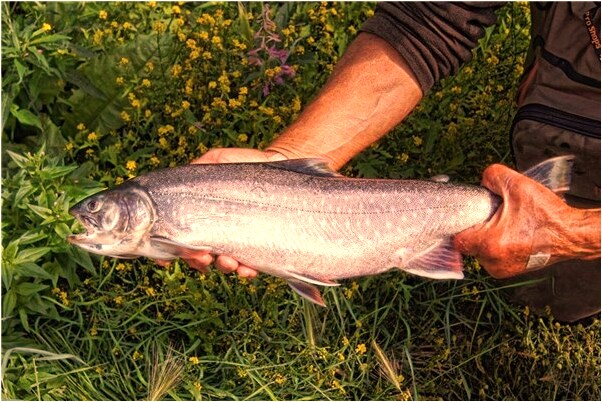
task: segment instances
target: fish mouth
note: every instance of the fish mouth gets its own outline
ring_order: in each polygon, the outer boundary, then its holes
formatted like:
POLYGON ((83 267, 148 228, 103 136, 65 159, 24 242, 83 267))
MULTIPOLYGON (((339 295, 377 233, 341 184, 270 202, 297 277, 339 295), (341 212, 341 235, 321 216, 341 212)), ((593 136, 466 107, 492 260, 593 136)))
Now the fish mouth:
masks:
POLYGON ((74 216, 76 220, 85 230, 84 232, 80 233, 75 233, 67 236, 67 241, 72 244, 79 245, 77 244, 87 243, 91 237, 94 237, 94 235, 97 230, 98 225, 95 219, 89 216, 77 214, 70 211, 70 213, 74 216))

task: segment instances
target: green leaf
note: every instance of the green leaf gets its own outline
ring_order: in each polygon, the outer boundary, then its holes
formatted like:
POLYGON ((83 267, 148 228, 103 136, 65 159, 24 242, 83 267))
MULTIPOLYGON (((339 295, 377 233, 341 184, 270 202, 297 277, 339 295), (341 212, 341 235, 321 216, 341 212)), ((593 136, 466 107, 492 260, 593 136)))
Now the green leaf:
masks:
POLYGON ((71 236, 71 232, 70 228, 64 223, 62 222, 55 225, 54 228, 55 233, 57 233, 62 239, 66 239, 70 234, 71 236))
POLYGON ((45 207, 40 206, 31 204, 27 204, 28 208, 30 209, 39 216, 44 219, 54 218, 53 217, 53 211, 45 207))
POLYGON ((49 288, 49 285, 40 284, 25 282, 23 282, 16 286, 15 289, 17 293, 18 294, 22 296, 30 296, 48 288, 49 288))
POLYGON ((30 44, 33 45, 44 43, 59 42, 57 41, 68 40, 72 39, 68 36, 59 34, 50 34, 52 35, 47 35, 31 41, 30 44))
POLYGON ((30 330, 30 329, 27 317, 27 312, 25 308, 20 308, 19 311, 19 316, 23 327, 28 333, 30 330))
POLYGON ((30 248, 20 251, 14 261, 15 265, 33 262, 37 261, 40 258, 50 251, 52 249, 49 247, 38 247, 36 248, 30 248))
POLYGON ((17 303, 17 294, 15 289, 11 289, 3 295, 2 300, 2 317, 6 317, 11 315, 15 308, 17 303))
POLYGON ((52 280, 53 276, 38 265, 33 263, 26 263, 18 265, 15 269, 16 271, 15 273, 23 277, 27 277, 52 280))
POLYGON ((31 159, 27 157, 22 155, 17 154, 9 150, 8 150, 6 151, 11 158, 17 165, 19 167, 22 169, 26 169, 31 159))
POLYGON ((78 247, 71 247, 67 250, 69 250, 69 254, 76 263, 81 266, 94 275, 96 275, 96 270, 94 265, 89 255, 90 254, 78 247))
POLYGON ((14 64, 17 71, 18 77, 19 75, 19 80, 17 84, 21 84, 23 81, 23 79, 29 71, 27 67, 21 63, 18 59, 14 59, 14 64))
POLYGON ((13 104, 10 111, 13 116, 21 123, 27 125, 34 126, 41 129, 42 127, 39 117, 34 114, 30 111, 25 109, 19 109, 19 105, 13 104))

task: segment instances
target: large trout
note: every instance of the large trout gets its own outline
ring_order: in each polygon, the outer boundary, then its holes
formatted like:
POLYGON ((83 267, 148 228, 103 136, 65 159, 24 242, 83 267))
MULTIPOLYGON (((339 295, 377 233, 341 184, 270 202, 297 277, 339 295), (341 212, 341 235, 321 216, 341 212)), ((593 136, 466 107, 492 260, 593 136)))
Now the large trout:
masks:
MULTIPOLYGON (((198 164, 154 171, 130 180, 121 185, 88 197, 69 210, 84 226, 88 232, 68 237, 70 242, 93 253, 122 258, 149 257, 154 259, 167 260, 207 253, 231 256, 245 265, 282 278, 300 295, 322 305, 322 298, 314 285, 336 286, 336 279, 378 274, 395 267, 414 274, 437 279, 463 279, 461 254, 452 246, 451 237, 465 229, 489 220, 503 201, 484 187, 427 181, 346 178, 329 169, 323 161, 315 159, 300 159, 269 163, 198 164)), ((558 157, 544 162, 525 173, 556 191, 566 191, 570 180, 571 157, 558 157)))

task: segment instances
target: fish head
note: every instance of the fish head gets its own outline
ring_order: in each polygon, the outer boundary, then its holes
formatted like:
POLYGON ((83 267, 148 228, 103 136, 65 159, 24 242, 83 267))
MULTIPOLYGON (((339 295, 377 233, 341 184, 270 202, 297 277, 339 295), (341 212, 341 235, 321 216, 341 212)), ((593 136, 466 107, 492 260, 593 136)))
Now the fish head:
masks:
POLYGON ((134 186, 124 186, 111 190, 107 190, 91 196, 81 201, 70 209, 69 213, 77 219, 85 228, 86 232, 68 236, 67 240, 71 243, 93 253, 116 257, 131 258, 140 255, 139 251, 143 246, 144 240, 148 238, 148 234, 153 224, 155 215, 152 201, 147 192, 134 186))

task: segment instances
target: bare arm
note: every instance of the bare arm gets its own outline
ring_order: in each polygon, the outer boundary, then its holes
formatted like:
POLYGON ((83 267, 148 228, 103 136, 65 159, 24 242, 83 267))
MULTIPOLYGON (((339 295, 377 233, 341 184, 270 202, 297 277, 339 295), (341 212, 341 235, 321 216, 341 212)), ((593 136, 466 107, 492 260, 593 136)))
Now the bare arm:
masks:
POLYGON ((340 169, 346 162, 387 133, 412 111, 422 97, 422 92, 415 77, 396 50, 383 40, 371 34, 361 33, 350 46, 320 93, 305 109, 298 119, 283 132, 267 149, 281 154, 288 158, 301 157, 321 157, 328 160, 331 167, 336 170, 340 169))

